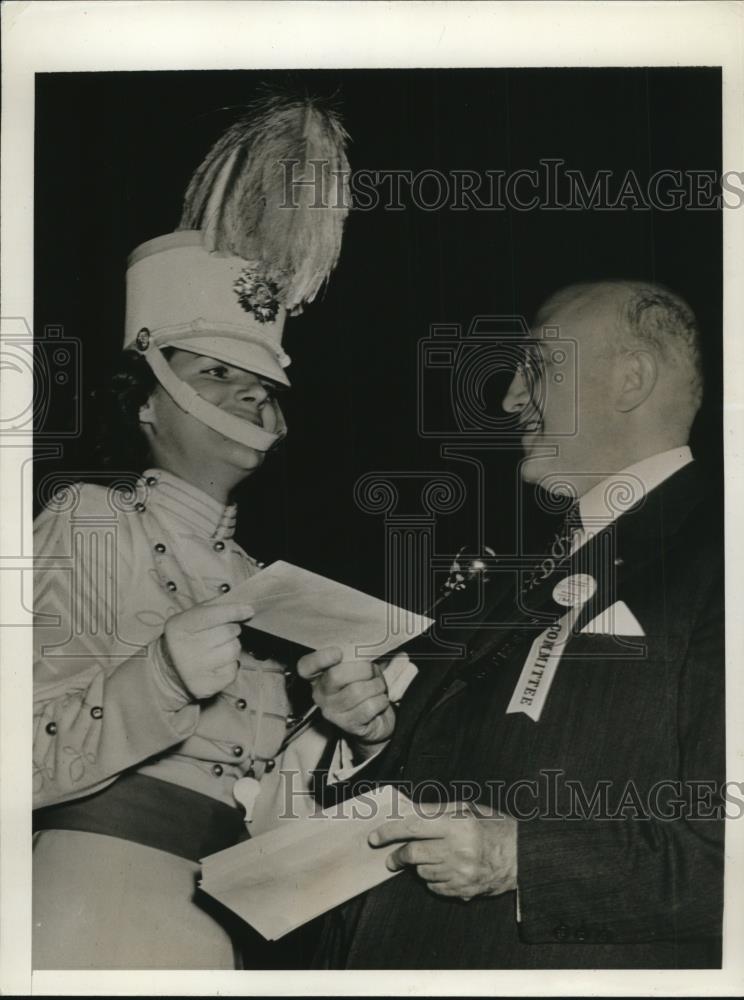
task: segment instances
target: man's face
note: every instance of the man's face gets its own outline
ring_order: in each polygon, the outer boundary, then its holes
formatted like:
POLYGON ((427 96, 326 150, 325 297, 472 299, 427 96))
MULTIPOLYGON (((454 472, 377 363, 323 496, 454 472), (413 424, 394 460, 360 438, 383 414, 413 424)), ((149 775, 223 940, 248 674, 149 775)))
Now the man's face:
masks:
POLYGON ((607 473, 606 458, 616 427, 614 404, 614 369, 611 333, 612 316, 596 305, 575 303, 542 310, 533 333, 533 339, 503 401, 504 410, 519 415, 525 459, 521 467, 522 477, 527 482, 540 483, 551 492, 572 492, 560 486, 568 484, 580 495, 588 487, 590 478, 607 473))
MULTIPOLYGON (((216 463, 234 471, 238 480, 258 468, 264 460, 264 453, 227 438, 182 410, 161 386, 157 386, 146 406, 141 412, 141 419, 152 426, 153 434, 151 442, 155 462, 167 468, 178 467, 184 475, 190 468, 214 467, 216 463)), ((218 360, 176 349, 168 361, 178 377, 189 385, 204 399, 225 412, 254 424, 270 432, 276 432, 281 422, 276 396, 276 387, 270 380, 218 360)))

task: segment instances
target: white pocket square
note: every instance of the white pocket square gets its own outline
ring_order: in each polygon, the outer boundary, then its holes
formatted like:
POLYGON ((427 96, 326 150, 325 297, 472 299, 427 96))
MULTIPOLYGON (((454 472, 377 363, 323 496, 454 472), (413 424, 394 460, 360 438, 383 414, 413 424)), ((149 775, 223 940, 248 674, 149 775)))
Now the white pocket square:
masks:
POLYGON ((581 629, 582 634, 596 634, 634 636, 644 636, 645 632, 638 620, 623 601, 617 601, 599 614, 581 629))

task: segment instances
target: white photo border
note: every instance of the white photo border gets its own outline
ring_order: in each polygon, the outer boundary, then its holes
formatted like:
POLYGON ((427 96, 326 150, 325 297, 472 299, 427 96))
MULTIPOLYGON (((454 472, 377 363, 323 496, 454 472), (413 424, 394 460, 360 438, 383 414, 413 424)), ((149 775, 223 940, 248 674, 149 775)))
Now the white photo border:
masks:
MULTIPOLYGON (((247 0, 105 0, 70 2, 6 0, 2 8, 2 317, 33 317, 34 78, 36 73, 125 70, 444 67, 721 66, 723 76, 723 171, 744 170, 744 5, 739 2, 331 2, 251 2, 247 0)), ((744 894, 736 888, 744 883, 744 822, 727 822, 723 970, 387 972, 38 972, 31 974, 30 788, 31 705, 30 628, 1 628, 0 715, 0 992, 10 995, 533 995, 740 995, 744 990, 744 894)), ((744 678, 738 653, 744 646, 744 619, 734 603, 742 591, 743 535, 738 522, 744 503, 744 340, 740 327, 744 314, 744 211, 724 211, 724 402, 727 598, 727 755, 729 780, 741 780, 744 767, 744 678)), ((30 478, 31 443, 0 447, 0 611, 18 605, 21 588, 29 601, 30 518, 21 505, 33 492, 19 489, 18 474, 30 478)))

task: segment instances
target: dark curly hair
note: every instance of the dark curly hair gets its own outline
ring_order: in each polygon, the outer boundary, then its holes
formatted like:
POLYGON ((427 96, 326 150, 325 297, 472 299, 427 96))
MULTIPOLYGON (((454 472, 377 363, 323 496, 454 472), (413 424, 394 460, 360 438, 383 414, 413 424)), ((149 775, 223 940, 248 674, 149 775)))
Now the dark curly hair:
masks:
MULTIPOLYGON (((92 458, 101 471, 107 473, 140 474, 151 462, 152 458, 148 441, 142 430, 139 419, 139 410, 147 401, 158 384, 154 375, 143 356, 133 351, 124 351, 120 357, 115 370, 105 386, 91 394, 95 419, 95 433, 92 444, 92 458)), ((167 359, 173 354, 173 348, 166 347, 162 352, 167 359)))

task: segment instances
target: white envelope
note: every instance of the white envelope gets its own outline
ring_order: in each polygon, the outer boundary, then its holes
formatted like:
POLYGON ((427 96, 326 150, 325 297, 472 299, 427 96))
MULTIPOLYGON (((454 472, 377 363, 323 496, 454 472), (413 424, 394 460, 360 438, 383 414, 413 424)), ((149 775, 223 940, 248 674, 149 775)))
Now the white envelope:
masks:
POLYGON ((388 603, 330 579, 282 561, 277 561, 236 587, 222 599, 231 603, 245 601, 255 608, 255 615, 249 622, 251 627, 313 649, 334 645, 339 646, 348 658, 378 658, 422 633, 433 623, 431 619, 388 603))
POLYGON ((624 601, 617 601, 603 611, 583 627, 580 631, 584 634, 596 634, 626 636, 642 636, 646 634, 640 623, 624 601))
POLYGON ((379 848, 369 847, 368 834, 386 820, 402 818, 415 812, 411 802, 393 786, 383 786, 315 814, 296 819, 286 825, 202 859, 201 888, 241 917, 267 939, 275 940, 323 913, 395 876, 386 866, 386 858, 401 845, 395 843, 379 848))

